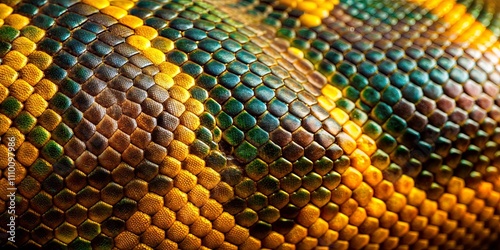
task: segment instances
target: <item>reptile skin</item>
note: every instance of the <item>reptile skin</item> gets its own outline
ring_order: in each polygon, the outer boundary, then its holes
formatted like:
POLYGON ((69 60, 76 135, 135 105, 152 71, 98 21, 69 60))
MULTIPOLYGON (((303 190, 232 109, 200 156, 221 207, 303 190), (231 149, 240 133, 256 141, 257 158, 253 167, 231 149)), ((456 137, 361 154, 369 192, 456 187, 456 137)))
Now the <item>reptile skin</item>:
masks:
POLYGON ((500 3, 495 0, 233 0, 213 1, 163 0, 0 0, 0 220, 0 248, 5 249, 313 249, 499 249, 500 213, 500 3))

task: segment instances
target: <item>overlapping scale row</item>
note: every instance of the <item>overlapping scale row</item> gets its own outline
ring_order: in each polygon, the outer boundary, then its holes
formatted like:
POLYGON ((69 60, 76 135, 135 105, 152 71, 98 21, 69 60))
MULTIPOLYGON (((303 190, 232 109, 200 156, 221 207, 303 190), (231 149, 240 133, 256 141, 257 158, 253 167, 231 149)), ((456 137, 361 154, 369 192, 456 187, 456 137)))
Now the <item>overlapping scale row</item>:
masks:
MULTIPOLYGON (((436 245, 451 248, 470 244, 477 245, 486 234, 499 230, 496 221, 498 178, 494 161, 496 157, 488 152, 496 152, 495 131, 498 118, 498 110, 493 104, 498 97, 498 89, 493 68, 486 65, 495 65, 498 59, 494 52, 498 45, 494 43, 491 31, 477 23, 462 21, 456 12, 464 14, 467 8, 448 2, 427 3, 428 9, 402 2, 391 3, 387 5, 358 1, 341 1, 319 27, 309 28, 301 26, 302 11, 291 11, 286 7, 294 5, 282 0, 283 4, 275 3, 274 8, 254 9, 263 13, 265 22, 275 27, 279 36, 289 40, 295 54, 303 56, 316 65, 316 69, 329 78, 329 85, 323 88, 324 106, 353 138, 362 133, 376 141, 377 151, 371 157, 371 163, 382 171, 383 180, 379 183, 370 178, 363 179, 371 182, 375 197, 385 200, 389 211, 399 213, 399 218, 410 225, 391 224, 391 236, 401 237, 399 245, 425 246, 436 245), (425 201, 436 208, 426 215, 434 220, 421 217, 425 201), (460 206, 464 204, 470 208, 450 209, 449 204, 456 204, 449 198, 456 195, 460 206), (415 188, 406 191, 394 189, 398 184, 410 185, 408 181, 415 183, 415 188), (425 228, 421 226, 423 220, 432 227, 425 228), (462 221, 458 226, 442 226, 462 221), (440 216, 449 220, 435 219, 440 216), (442 12, 444 7, 451 12, 442 12), (448 238, 443 232, 452 234, 448 238), (413 192, 420 192, 417 198, 413 192)), ((399 240, 389 237, 384 244, 399 240)), ((367 158, 356 156, 351 155, 351 160, 367 158)), ((340 200, 342 204, 348 206, 348 200, 340 200)))
MULTIPOLYGON (((341 156, 342 150, 334 142, 333 134, 338 133, 335 121, 317 104, 316 96, 320 94, 319 90, 327 81, 317 72, 313 72, 312 66, 288 53, 286 44, 271 37, 269 32, 262 32, 255 28, 244 28, 240 23, 234 26, 216 25, 205 31, 208 35, 200 35, 198 22, 193 22, 193 27, 186 25, 183 37, 170 36, 179 50, 177 57, 186 59, 176 62, 188 72, 187 66, 195 68, 202 67, 203 71, 190 72, 208 94, 205 102, 207 114, 200 124, 212 132, 215 142, 219 142, 219 147, 211 151, 205 159, 208 165, 221 174, 222 182, 213 189, 212 197, 224 205, 225 211, 234 216, 236 224, 249 229, 250 235, 262 241, 260 246, 272 248, 300 243, 306 246, 315 238, 294 237, 294 232, 288 234, 286 241, 284 236, 293 229, 296 215, 311 199, 322 206, 330 201, 330 191, 322 185, 321 174, 310 172, 314 166, 322 169, 320 173, 327 173, 333 168, 333 160, 341 156), (285 209, 289 215, 284 215, 279 209, 285 209), (329 152, 330 158, 325 157, 325 151, 329 152), (322 121, 330 125, 323 128, 322 121), (305 178, 305 184, 301 184, 301 177, 305 178), (196 63, 185 62, 188 58, 196 63), (290 203, 293 198, 296 205, 290 203)), ((304 223, 310 224, 311 219, 306 217, 308 207, 304 209, 304 223)), ((324 234, 322 226, 320 232, 314 233, 318 238, 324 234)), ((305 228, 301 226, 294 230, 304 232, 305 228)), ((149 20, 144 13, 145 23, 149 20)))
POLYGON ((9 1, 0 6, 0 81, 0 117, 2 185, 2 233, 8 230, 7 168, 8 138, 16 138, 17 234, 15 243, 2 239, 2 246, 31 248, 124 249, 239 249, 309 249, 320 246, 342 249, 458 248, 489 245, 497 239, 499 229, 498 126, 498 54, 496 5, 494 1, 322 1, 173 1, 31 1, 9 1))
MULTIPOLYGON (((195 79, 174 64, 165 60, 174 47, 173 41, 158 34, 159 30, 145 24, 143 20, 128 13, 134 4, 125 2, 90 1, 79 3, 69 2, 18 3, 16 11, 31 19, 33 37, 39 38, 38 47, 50 60, 46 62, 42 56, 34 57, 35 63, 45 63, 45 76, 57 86, 47 105, 54 116, 59 117, 60 127, 44 128, 32 125, 21 132, 33 136, 35 146, 41 149, 41 153, 24 151, 20 145, 16 157, 23 166, 29 167, 28 175, 17 182, 20 200, 25 204, 19 215, 19 228, 15 245, 24 247, 63 248, 143 248, 198 248, 203 245, 213 248, 228 243, 232 237, 223 235, 229 231, 240 244, 250 240, 246 229, 231 224, 229 214, 223 212, 223 206, 210 197, 210 191, 220 180, 220 174, 206 167, 203 160, 209 149, 209 144, 197 139, 197 133, 203 111, 203 94, 195 84, 195 79), (36 34, 40 29, 46 36, 36 34)), ((5 114, 15 118, 17 114, 7 108, 20 106, 2 102, 5 114)), ((164 5, 164 13, 173 13, 180 4, 164 5)), ((2 61, 5 66, 19 66, 7 62, 17 59, 7 54, 2 61)), ((209 12, 200 5, 183 2, 195 10, 209 12)), ((48 117, 37 122, 50 125, 48 117)), ((12 87, 10 94, 18 99, 12 87)), ((21 120, 18 127, 27 126, 21 120)), ((42 89, 47 96, 50 89, 42 89)), ((31 122, 37 124, 36 118, 31 118, 31 122)), ((15 172, 20 176, 22 168, 15 172)), ((3 213, 4 221, 9 214, 3 213)), ((37 103, 39 108, 46 109, 37 103)))

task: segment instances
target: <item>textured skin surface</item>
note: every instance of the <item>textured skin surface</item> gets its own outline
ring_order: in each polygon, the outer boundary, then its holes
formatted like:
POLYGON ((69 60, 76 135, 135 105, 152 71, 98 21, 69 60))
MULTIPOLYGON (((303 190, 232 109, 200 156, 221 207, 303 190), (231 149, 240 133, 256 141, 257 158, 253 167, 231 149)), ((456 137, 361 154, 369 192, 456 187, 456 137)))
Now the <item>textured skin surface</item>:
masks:
POLYGON ((155 0, 146 1, 70 0, 0 0, 0 152, 0 243, 2 248, 87 249, 311 249, 318 246, 335 249, 495 249, 500 227, 500 127, 500 61, 500 5, 493 0, 411 0, 219 1, 155 0), (11 205, 15 206, 15 243, 8 240, 11 205), (17 188, 11 204, 9 188, 17 188))

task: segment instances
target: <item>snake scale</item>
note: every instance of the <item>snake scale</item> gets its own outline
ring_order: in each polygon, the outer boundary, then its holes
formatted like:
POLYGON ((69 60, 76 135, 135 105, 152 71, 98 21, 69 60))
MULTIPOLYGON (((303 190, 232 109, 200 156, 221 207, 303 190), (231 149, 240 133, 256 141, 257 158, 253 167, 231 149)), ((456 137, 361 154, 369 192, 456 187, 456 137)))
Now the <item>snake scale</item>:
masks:
POLYGON ((498 249, 500 228, 500 2, 491 0, 168 0, 0 0, 0 249, 451 249, 498 249))

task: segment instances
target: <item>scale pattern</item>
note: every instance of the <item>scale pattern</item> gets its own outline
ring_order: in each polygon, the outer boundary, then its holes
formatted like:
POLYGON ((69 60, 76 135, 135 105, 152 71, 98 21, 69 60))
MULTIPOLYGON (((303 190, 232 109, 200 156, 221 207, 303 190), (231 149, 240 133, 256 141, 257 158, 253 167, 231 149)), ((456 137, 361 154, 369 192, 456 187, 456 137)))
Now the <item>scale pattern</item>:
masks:
POLYGON ((500 97, 499 93, 500 77, 500 4, 493 0, 338 0, 230 0, 220 1, 158 0, 0 0, 0 168, 0 244, 2 248, 47 249, 309 249, 319 247, 338 249, 444 249, 495 248, 500 231, 500 97), (16 242, 8 241, 10 215, 9 187, 15 186, 16 242), (14 140, 15 176, 9 174, 9 141, 14 140))

